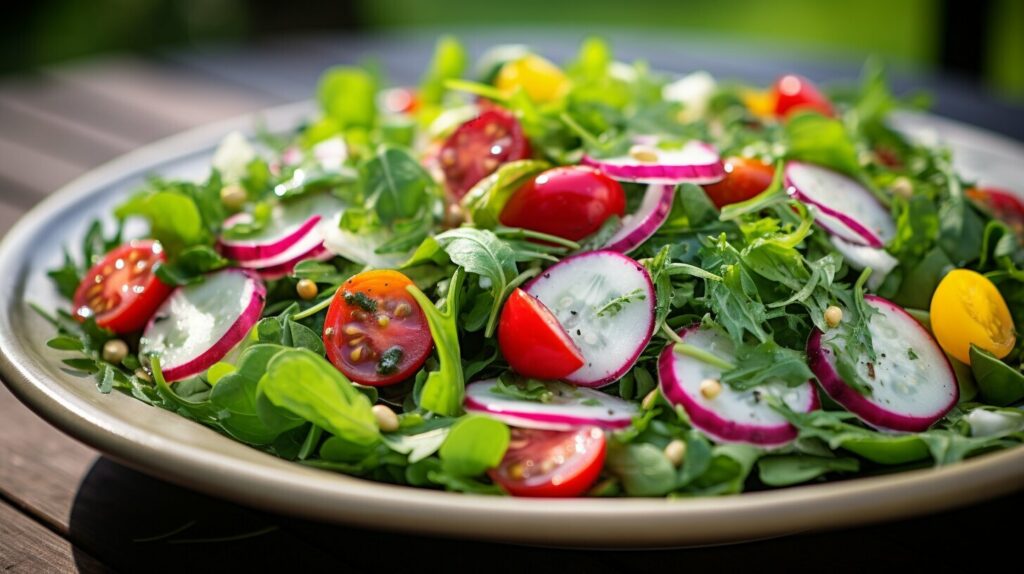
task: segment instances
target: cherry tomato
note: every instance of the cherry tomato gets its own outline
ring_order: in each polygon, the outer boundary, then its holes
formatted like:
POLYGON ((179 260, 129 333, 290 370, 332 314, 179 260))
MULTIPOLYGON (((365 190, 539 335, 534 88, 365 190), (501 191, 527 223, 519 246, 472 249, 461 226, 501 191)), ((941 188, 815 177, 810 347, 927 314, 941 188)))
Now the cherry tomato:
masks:
POLYGON ((1006 303, 996 286, 986 277, 974 271, 963 269, 954 269, 941 280, 932 297, 930 305, 930 315, 932 330, 941 347, 948 353, 966 364, 970 364, 970 345, 975 345, 999 358, 1003 358, 1012 351, 1016 340, 1013 321, 1006 303))
POLYGON ((966 194, 969 198, 989 211, 995 217, 1003 221, 1019 234, 1024 233, 1024 202, 1010 191, 991 187, 973 188, 966 190, 966 194))
POLYGON ((834 116, 834 109, 829 101, 809 79, 793 74, 780 77, 773 86, 773 92, 775 96, 775 106, 774 110, 777 117, 784 117, 795 111, 802 110, 811 110, 816 111, 826 116, 834 116))
POLYGON ((716 183, 703 186, 704 190, 715 205, 720 209, 724 206, 749 199, 757 195, 769 187, 774 175, 774 167, 759 160, 739 157, 728 157, 724 163, 726 174, 724 179, 716 183))
POLYGON ((73 295, 73 313, 79 321, 94 316, 97 325, 118 333, 125 333, 141 330, 173 289, 159 281, 153 271, 156 265, 165 261, 166 257, 159 243, 148 240, 138 240, 122 245, 107 254, 102 261, 88 271, 73 295))
POLYGON ((353 382, 373 386, 383 386, 399 382, 412 376, 423 364, 433 348, 433 342, 425 315, 415 300, 405 289, 413 282, 401 272, 390 270, 372 270, 355 275, 342 284, 331 302, 324 325, 323 338, 328 359, 353 382))
POLYGON ((414 89, 405 87, 397 87, 382 91, 379 96, 379 106, 386 112, 398 114, 410 114, 415 112, 419 104, 416 91, 414 89))
POLYGON ((530 158, 531 154, 530 146, 517 119, 507 110, 494 106, 486 109, 475 118, 459 126, 445 142, 439 153, 439 161, 445 176, 447 189, 457 198, 461 198, 478 182, 495 171, 502 163, 530 158))
POLYGON ((530 497, 570 497, 582 495, 594 484, 602 469, 606 454, 606 442, 603 431, 593 426, 586 426, 570 431, 553 431, 512 428, 509 447, 500 465, 489 472, 490 477, 512 495, 530 497))
POLYGON ((495 81, 496 88, 505 93, 510 94, 521 87, 532 101, 542 103, 554 101, 564 96, 569 88, 569 82, 563 71, 551 62, 537 55, 529 54, 518 59, 508 62, 502 66, 495 81))
POLYGON ((625 212, 625 194, 620 184, 594 168, 582 166, 555 167, 543 172, 516 191, 503 209, 499 219, 504 225, 528 229, 576 241, 596 232, 608 218, 614 215, 623 216, 625 212))
POLYGON ((524 376, 550 380, 564 378, 584 365, 584 360, 580 351, 553 314, 542 302, 521 289, 516 289, 504 303, 498 328, 499 344, 503 355, 513 369, 524 376))

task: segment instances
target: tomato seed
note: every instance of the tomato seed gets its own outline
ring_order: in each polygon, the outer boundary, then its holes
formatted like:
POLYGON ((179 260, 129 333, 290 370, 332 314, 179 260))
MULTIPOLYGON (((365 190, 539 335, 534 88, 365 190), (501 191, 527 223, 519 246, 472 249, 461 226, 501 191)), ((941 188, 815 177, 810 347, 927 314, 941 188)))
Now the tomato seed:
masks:
POLYGON ((404 302, 399 304, 395 308, 394 313, 395 317, 402 318, 406 317, 411 315, 412 310, 410 305, 404 302))
POLYGON ((389 325, 390 321, 390 319, 385 315, 381 315, 377 317, 377 323, 381 328, 385 328, 389 325))

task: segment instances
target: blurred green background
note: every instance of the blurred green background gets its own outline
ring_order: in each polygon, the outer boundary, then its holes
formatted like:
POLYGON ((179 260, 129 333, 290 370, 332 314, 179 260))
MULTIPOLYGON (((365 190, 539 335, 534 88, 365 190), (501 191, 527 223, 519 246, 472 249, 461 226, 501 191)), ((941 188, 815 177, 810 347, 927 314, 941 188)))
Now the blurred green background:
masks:
POLYGON ((824 58, 835 55, 856 58, 874 54, 916 69, 957 74, 980 82, 1005 96, 1024 100, 1024 0, 870 0, 848 1, 798 0, 587 0, 583 1, 523 0, 499 2, 480 0, 250 0, 38 0, 6 8, 8 15, 0 26, 0 72, 12 72, 104 52, 129 50, 147 51, 212 42, 239 42, 277 34, 300 34, 305 31, 373 32, 403 30, 412 27, 444 28, 550 26, 614 26, 668 35, 707 37, 800 52, 824 58))

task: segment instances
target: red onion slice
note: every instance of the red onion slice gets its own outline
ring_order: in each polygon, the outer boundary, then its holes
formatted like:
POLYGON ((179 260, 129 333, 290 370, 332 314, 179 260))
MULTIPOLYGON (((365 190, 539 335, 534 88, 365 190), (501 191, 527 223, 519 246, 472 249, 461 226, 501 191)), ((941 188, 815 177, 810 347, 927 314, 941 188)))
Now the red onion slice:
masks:
POLYGON ((583 156, 582 163, 601 169, 608 176, 618 180, 641 183, 673 185, 686 182, 703 185, 720 181, 725 175, 724 165, 716 149, 709 144, 695 140, 687 143, 680 150, 663 150, 653 147, 649 150, 658 156, 653 162, 639 161, 631 155, 613 158, 599 159, 588 156, 583 156))
POLYGON ((544 382, 552 394, 550 402, 543 402, 514 398, 493 391, 499 382, 495 379, 473 382, 466 387, 465 411, 489 415, 515 427, 551 430, 568 430, 581 426, 592 425, 607 429, 621 429, 629 426, 633 417, 638 413, 637 406, 622 399, 591 389, 574 387, 564 383, 544 382))
POLYGON ((669 185, 651 184, 647 189, 639 207, 635 213, 625 216, 622 221, 622 226, 617 233, 608 240, 604 249, 625 253, 629 253, 653 235, 668 217, 671 211, 675 195, 675 188, 669 185))

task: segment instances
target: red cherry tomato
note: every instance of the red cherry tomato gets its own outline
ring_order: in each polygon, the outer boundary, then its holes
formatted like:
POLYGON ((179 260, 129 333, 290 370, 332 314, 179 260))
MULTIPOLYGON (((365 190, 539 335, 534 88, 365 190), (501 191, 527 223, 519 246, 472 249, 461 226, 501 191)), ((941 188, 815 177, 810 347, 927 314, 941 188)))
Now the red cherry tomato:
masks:
POLYGON ((555 431, 524 429, 512 429, 509 447, 499 467, 488 472, 490 477, 512 495, 530 497, 572 497, 582 495, 594 484, 602 469, 606 454, 606 442, 603 431, 593 426, 586 426, 570 431, 555 431))
POLYGON ((1001 220, 1020 233, 1024 232, 1024 202, 1016 195, 1009 191, 991 187, 966 189, 966 195, 972 200, 990 212, 995 217, 1001 220))
POLYGON ((757 195, 769 187, 774 175, 774 167, 759 160, 739 157, 729 157, 724 161, 726 174, 724 179, 718 182, 704 186, 704 190, 715 205, 720 209, 724 206, 749 199, 757 195))
POLYGON ((80 321, 94 316, 97 325, 118 333, 126 333, 141 330, 173 289, 159 281, 153 271, 156 264, 164 262, 166 258, 159 243, 148 240, 130 241, 108 253, 103 260, 88 271, 73 295, 74 316, 80 321))
POLYGON ((580 351, 553 314, 542 302, 521 289, 516 289, 504 303, 498 328, 498 340, 503 355, 514 370, 527 377, 550 380, 564 378, 584 365, 584 360, 580 351))
POLYGON ((416 91, 414 89, 406 87, 397 87, 385 90, 380 93, 379 100, 379 104, 382 109, 387 112, 397 114, 411 114, 415 112, 419 104, 416 91))
POLYGON ((795 111, 802 110, 811 110, 816 111, 826 116, 834 116, 834 109, 829 101, 809 79, 797 75, 786 75, 779 78, 773 86, 773 92, 775 96, 775 116, 784 117, 795 111))
POLYGON ((504 207, 499 218, 502 224, 545 233, 574 241, 581 239, 598 231, 606 220, 613 215, 623 216, 625 212, 625 195, 620 184, 594 168, 582 166, 556 167, 543 172, 516 191, 504 207))
POLYGON ((353 382, 373 386, 383 386, 399 382, 410 377, 422 366, 433 347, 433 342, 425 315, 415 300, 405 289, 412 281, 401 272, 390 270, 374 270, 361 273, 348 279, 336 293, 328 310, 324 326, 323 339, 328 359, 353 382))
POLYGON ((484 110, 475 118, 463 124, 446 140, 439 153, 439 161, 445 176, 447 190, 457 198, 461 198, 479 181, 492 173, 504 162, 526 159, 531 156, 530 146, 517 119, 507 110, 494 106, 484 110))

